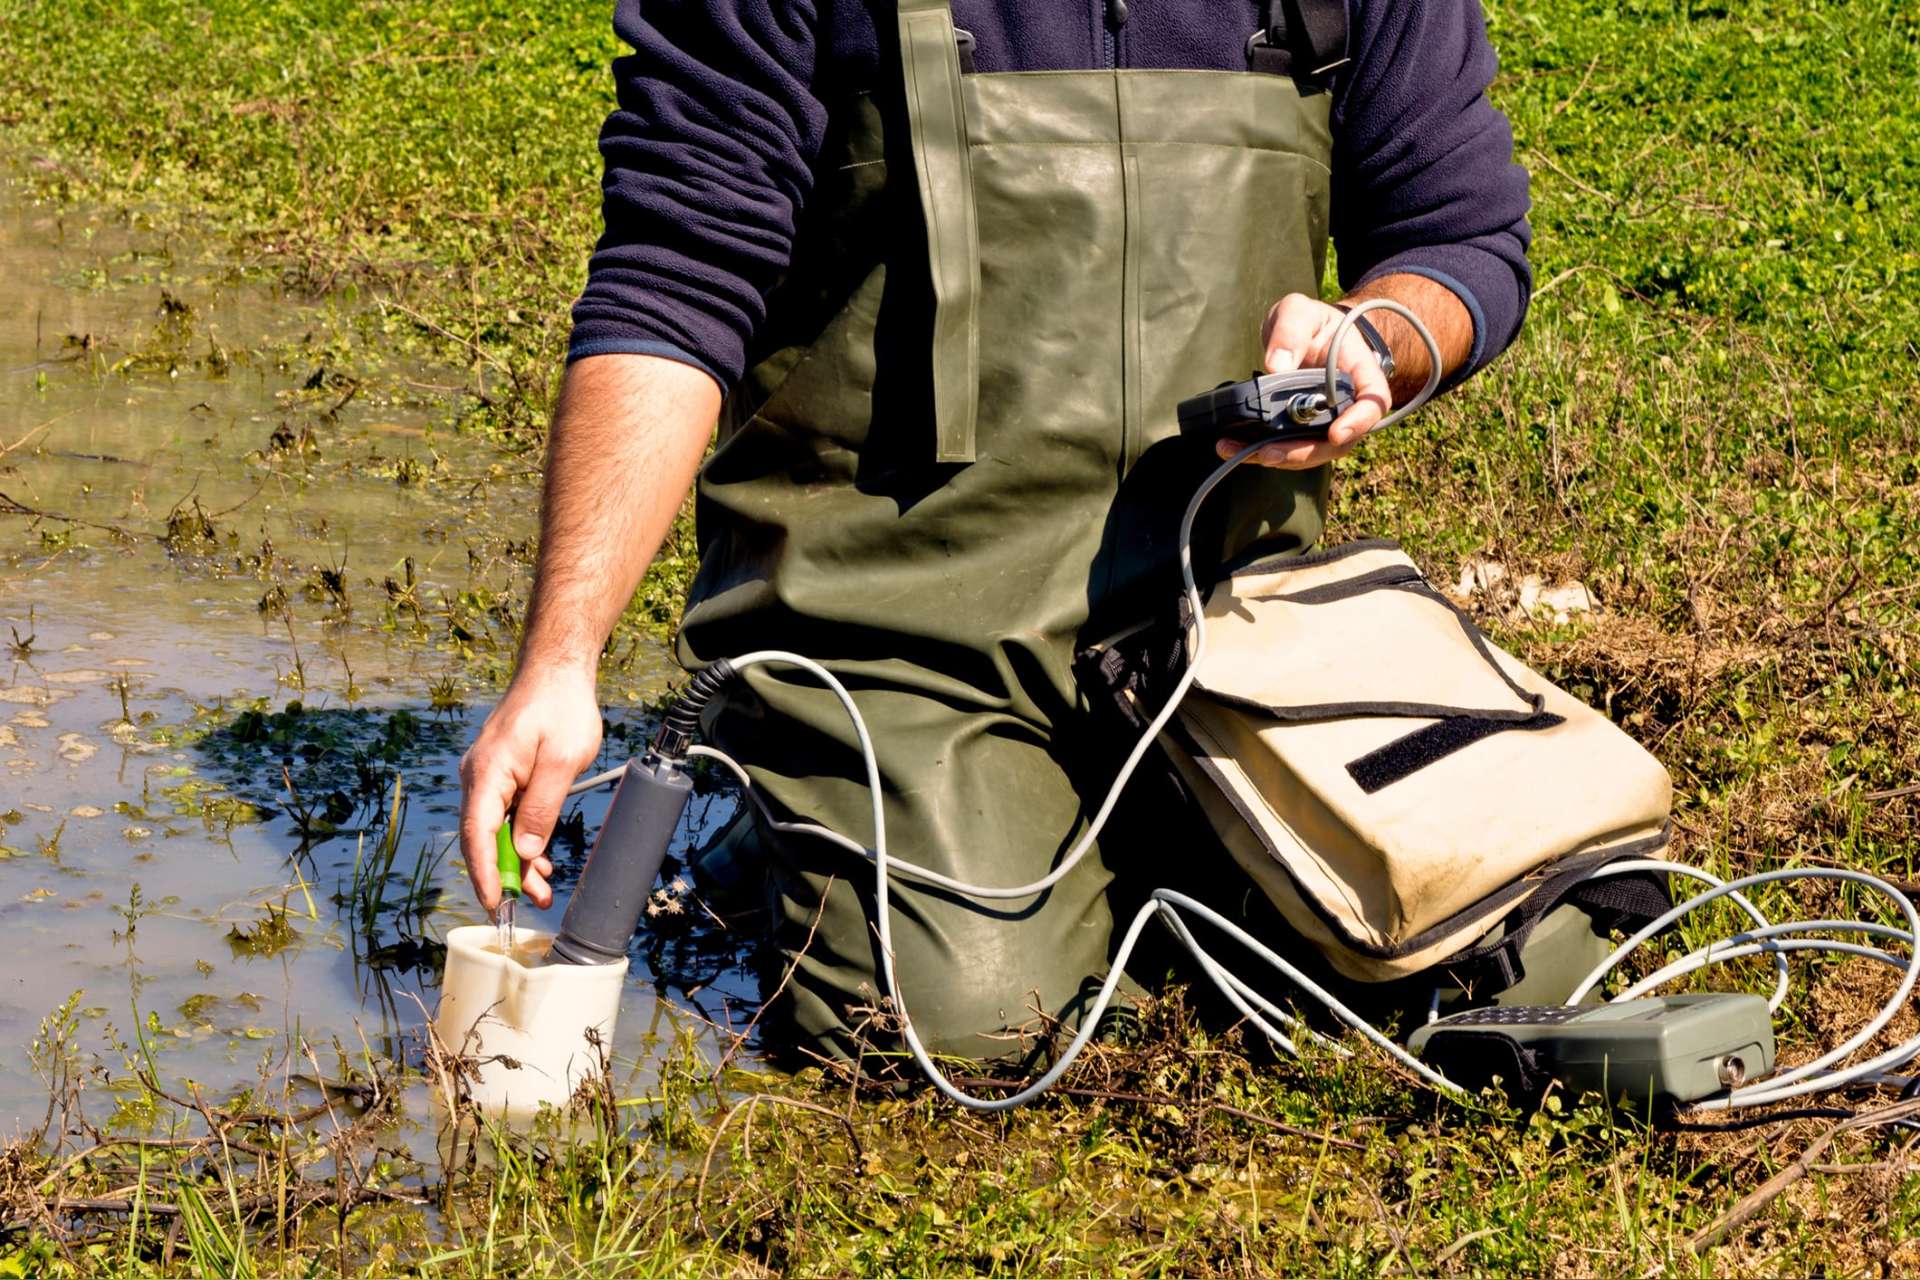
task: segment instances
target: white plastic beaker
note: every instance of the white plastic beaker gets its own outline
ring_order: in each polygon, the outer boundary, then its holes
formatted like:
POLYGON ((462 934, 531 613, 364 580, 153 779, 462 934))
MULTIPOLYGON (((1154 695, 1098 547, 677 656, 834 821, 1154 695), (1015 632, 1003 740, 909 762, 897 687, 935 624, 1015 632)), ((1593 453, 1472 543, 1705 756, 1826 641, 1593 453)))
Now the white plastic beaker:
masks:
POLYGON ((482 1111, 497 1115, 528 1115, 543 1105, 565 1105, 583 1081, 598 1071, 611 1045, 628 965, 625 959, 607 965, 544 964, 552 932, 522 928, 512 956, 500 952, 497 930, 489 924, 454 928, 446 937, 447 954, 439 1008, 434 1022, 439 1038, 450 1052, 477 1061, 477 1078, 470 1080, 470 1097, 482 1111))

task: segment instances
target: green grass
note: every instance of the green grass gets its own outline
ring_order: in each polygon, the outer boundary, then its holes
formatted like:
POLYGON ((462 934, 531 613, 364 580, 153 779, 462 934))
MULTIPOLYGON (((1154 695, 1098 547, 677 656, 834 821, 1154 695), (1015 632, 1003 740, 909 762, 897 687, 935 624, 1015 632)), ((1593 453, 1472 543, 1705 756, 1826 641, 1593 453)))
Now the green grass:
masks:
POLYGON ((216 232, 232 243, 236 258, 282 269, 292 283, 354 303, 370 284, 424 318, 372 311, 364 322, 391 333, 417 336, 482 374, 472 416, 489 429, 535 435, 564 343, 567 306, 581 281, 598 209, 595 134, 608 95, 605 63, 616 44, 604 15, 584 5, 320 3, 189 6, 158 4, 12 7, 0 44, 9 62, 1 106, 16 150, 41 159, 40 176, 54 194, 119 202, 166 228, 216 232))
MULTIPOLYGON (((1366 1062, 1322 1062, 1310 1073, 1273 1070, 1164 1002, 1151 1012, 1136 1044, 1095 1050, 1070 1092, 1003 1116, 957 1117, 929 1093, 850 1092, 845 1081, 813 1069, 790 1077, 736 1069, 718 1080, 689 1040, 662 1047, 663 1072, 644 1099, 592 1098, 565 1125, 508 1135, 467 1117, 440 1138, 440 1157, 410 1158, 388 1136, 398 1115, 441 1081, 385 1073, 373 1062, 319 1046, 311 1060, 332 1062, 330 1109, 311 1090, 190 1100, 158 1093, 129 1049, 120 1129, 80 1135, 57 1161, 20 1143, 0 1176, 0 1274, 591 1276, 611 1274, 1591 1274, 1708 1273, 1741 1265, 1779 1274, 1912 1266, 1920 1204, 1873 1165, 1874 1141, 1845 1142, 1736 1248, 1693 1256, 1685 1241, 1790 1161, 1809 1126, 1775 1127, 1768 1136, 1656 1136, 1597 1107, 1553 1104, 1532 1116, 1441 1103, 1366 1062), (1835 1226, 1866 1211, 1883 1218, 1868 1238, 1835 1226), (306 1119, 286 1128, 261 1119, 280 1110, 306 1119), (79 1224, 63 1235, 37 1228, 50 1218, 79 1224)), ((42 1063, 72 1052, 56 1026, 36 1046, 42 1063)))
MULTIPOLYGON (((1920 10, 1905 2, 1707 4, 1490 1, 1490 24, 1506 68, 1495 90, 1534 178, 1538 295, 1521 343, 1448 403, 1359 451, 1337 487, 1336 534, 1392 533, 1448 580, 1471 558, 1589 586, 1601 608, 1565 625, 1521 617, 1498 589, 1474 605, 1501 641, 1615 715, 1673 770, 1681 857, 1721 871, 1829 861, 1912 877, 1920 797, 1880 795, 1920 780, 1920 348, 1920 10)), ((394 1183, 434 1187, 434 1214, 391 1203, 309 1210, 290 1228, 233 1208, 252 1168, 164 1158, 150 1182, 182 1220, 89 1218, 100 1238, 63 1244, 16 1210, 49 1170, 47 1152, 17 1147, 5 1164, 0 1272, 328 1271, 585 1274, 609 1271, 1392 1273, 1898 1272, 1920 1266, 1920 1186, 1887 1138, 1849 1137, 1806 1179, 1700 1259, 1685 1242, 1804 1148, 1810 1122, 1732 1135, 1654 1135, 1589 1108, 1519 1119, 1446 1107, 1364 1065, 1274 1066, 1169 1015, 1148 1044, 1077 1073, 1077 1086, 1156 1101, 1061 1097, 1006 1118, 966 1118, 924 1096, 849 1099, 830 1077, 734 1077, 719 1091, 683 1061, 670 1094, 574 1146, 525 1140, 495 1168, 393 1172, 394 1183), (717 1132, 723 1110, 756 1089, 846 1112, 860 1156, 838 1120, 782 1103, 760 1104, 717 1132), (1218 1108, 1220 1103, 1360 1147, 1293 1135, 1218 1108)), ((594 134, 609 98, 603 63, 615 49, 603 5, 214 0, 195 6, 15 0, 0 28, 0 142, 52 199, 118 207, 157 234, 186 230, 339 309, 356 377, 418 354, 470 370, 448 417, 515 452, 536 447, 598 210, 594 134)), ((1817 971, 1780 1031, 1805 1043, 1847 1023, 1876 982, 1838 965, 1817 971)), ((691 569, 686 541, 645 586, 637 615, 664 624, 691 569)), ((80 1168, 70 1193, 105 1194, 114 1175, 80 1168)))

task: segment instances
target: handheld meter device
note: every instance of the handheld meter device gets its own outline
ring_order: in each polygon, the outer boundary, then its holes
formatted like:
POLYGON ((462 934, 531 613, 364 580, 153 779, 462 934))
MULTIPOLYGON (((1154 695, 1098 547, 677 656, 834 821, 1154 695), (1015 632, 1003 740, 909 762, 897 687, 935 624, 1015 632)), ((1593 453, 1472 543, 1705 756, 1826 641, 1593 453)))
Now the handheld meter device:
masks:
POLYGON ((1182 436, 1210 440, 1224 436, 1277 437, 1282 440, 1323 440, 1329 427, 1354 401, 1353 379, 1343 372, 1335 375, 1336 396, 1328 402, 1326 371, 1317 368, 1281 374, 1256 374, 1246 381, 1222 383, 1214 389, 1180 401, 1176 410, 1182 436))
POLYGON ((1480 1008, 1452 1015, 1422 1026, 1409 1038, 1409 1047, 1457 1083, 1477 1088, 1502 1075, 1508 1088, 1531 1088, 1528 1077, 1551 1076, 1577 1092, 1592 1091, 1641 1103, 1658 1098, 1684 1104, 1730 1089, 1773 1070, 1774 1048, 1770 1014, 1764 997, 1736 992, 1635 999, 1611 1004, 1480 1008))

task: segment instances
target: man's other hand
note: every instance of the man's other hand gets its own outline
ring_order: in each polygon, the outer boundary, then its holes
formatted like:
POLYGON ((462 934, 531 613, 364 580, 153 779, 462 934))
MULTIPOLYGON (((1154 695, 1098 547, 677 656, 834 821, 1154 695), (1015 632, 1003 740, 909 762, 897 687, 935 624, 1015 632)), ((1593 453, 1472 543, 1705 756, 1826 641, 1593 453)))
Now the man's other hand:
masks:
POLYGON ((552 905, 552 863, 544 853, 572 783, 596 757, 601 739, 601 717, 592 670, 522 668, 462 760, 461 846, 479 902, 491 913, 498 906, 500 894, 495 835, 511 808, 513 814, 515 847, 522 860, 522 891, 538 908, 552 905))
MULTIPOLYGON (((1393 404, 1393 393, 1378 360, 1355 325, 1347 328, 1336 363, 1352 380, 1355 394, 1353 404, 1330 425, 1324 441, 1294 441, 1272 444, 1255 453, 1248 461, 1281 469, 1311 469, 1344 455, 1387 414, 1393 404)), ((1345 316, 1338 307, 1298 292, 1286 296, 1270 309, 1263 327, 1266 372, 1274 373, 1323 368, 1334 333, 1345 316)), ((1222 460, 1234 456, 1247 442, 1224 438, 1215 445, 1222 460)))
MULTIPOLYGON (((1433 360, 1426 345, 1403 319, 1388 311, 1373 311, 1367 315, 1392 351, 1395 369, 1390 383, 1357 327, 1349 326, 1335 365, 1352 378, 1356 397, 1351 407, 1331 424, 1325 441, 1297 441, 1266 446, 1249 460, 1281 469, 1310 469, 1344 455, 1395 406, 1417 397, 1432 371, 1433 360)), ((1476 338, 1473 316, 1457 294, 1431 278, 1411 273, 1391 273, 1363 283, 1342 301, 1351 306, 1376 298, 1392 299, 1418 315, 1439 348, 1442 377, 1461 368, 1469 358, 1476 338)), ((1338 307, 1303 294, 1288 294, 1270 309, 1262 329, 1267 371, 1276 373, 1324 367, 1332 337, 1345 315, 1338 307)), ((1217 446, 1223 459, 1232 457, 1244 444, 1222 439, 1217 446)))

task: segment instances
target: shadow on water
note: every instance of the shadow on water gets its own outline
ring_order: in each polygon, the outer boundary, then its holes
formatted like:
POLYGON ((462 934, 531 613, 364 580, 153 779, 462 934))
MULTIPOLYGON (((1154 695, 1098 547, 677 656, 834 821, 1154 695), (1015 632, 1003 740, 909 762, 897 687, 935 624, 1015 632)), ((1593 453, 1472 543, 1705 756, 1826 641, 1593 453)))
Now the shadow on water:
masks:
POLYGON ((406 708, 310 708, 295 699, 276 712, 249 707, 199 740, 194 749, 213 775, 267 817, 282 809, 299 841, 296 857, 329 840, 382 833, 391 818, 386 802, 396 781, 409 774, 435 788, 446 787, 445 765, 464 745, 466 726, 442 715, 423 716, 406 708))

